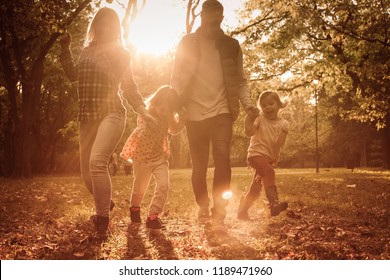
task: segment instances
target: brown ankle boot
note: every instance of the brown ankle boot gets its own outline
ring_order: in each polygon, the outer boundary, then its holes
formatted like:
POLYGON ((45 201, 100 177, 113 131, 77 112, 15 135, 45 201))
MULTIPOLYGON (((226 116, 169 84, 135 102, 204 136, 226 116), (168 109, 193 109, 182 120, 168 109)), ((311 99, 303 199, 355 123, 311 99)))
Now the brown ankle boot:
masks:
POLYGON ((101 237, 107 237, 108 233, 107 234, 109 222, 109 217, 100 216, 96 216, 96 218, 92 220, 95 224, 95 226, 98 236, 101 237))
POLYGON ((279 202, 277 189, 276 186, 272 186, 265 188, 266 196, 269 202, 269 204, 271 216, 276 216, 287 209, 288 205, 288 203, 286 202, 279 202))

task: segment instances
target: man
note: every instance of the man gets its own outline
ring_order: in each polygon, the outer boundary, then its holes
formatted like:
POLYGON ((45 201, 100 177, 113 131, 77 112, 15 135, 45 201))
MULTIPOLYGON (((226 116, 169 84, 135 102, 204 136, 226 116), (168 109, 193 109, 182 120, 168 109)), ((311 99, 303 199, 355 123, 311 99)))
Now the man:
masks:
POLYGON ((186 127, 192 163, 192 185, 196 201, 199 207, 198 218, 202 220, 210 216, 210 201, 208 193, 206 179, 208 164, 210 142, 212 147, 212 154, 215 166, 214 173, 212 194, 213 200, 213 206, 211 210, 212 223, 211 230, 217 232, 226 233, 225 222, 227 200, 223 198, 223 194, 230 189, 231 174, 230 155, 233 123, 239 114, 239 100, 249 116, 255 119, 259 112, 252 102, 243 69, 243 58, 241 48, 238 41, 224 34, 220 26, 223 19, 223 5, 216 0, 207 0, 202 4, 201 19, 201 26, 196 32, 184 36, 178 47, 172 74, 171 84, 178 91, 183 105, 187 109, 188 119, 186 127))

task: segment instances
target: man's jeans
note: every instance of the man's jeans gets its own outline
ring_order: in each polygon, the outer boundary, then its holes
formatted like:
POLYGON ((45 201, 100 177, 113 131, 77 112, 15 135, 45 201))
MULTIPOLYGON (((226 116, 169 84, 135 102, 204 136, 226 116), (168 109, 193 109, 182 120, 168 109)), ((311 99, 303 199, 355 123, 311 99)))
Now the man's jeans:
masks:
POLYGON ((112 186, 108 168, 109 160, 123 134, 125 127, 126 118, 124 113, 111 113, 103 119, 96 121, 80 121, 79 141, 80 153, 81 175, 89 191, 93 194, 96 210, 96 214, 100 216, 109 216, 110 209, 111 193, 112 186))
POLYGON ((214 204, 212 211, 213 215, 222 219, 226 216, 226 212, 225 208, 228 201, 222 198, 222 194, 226 191, 230 189, 231 174, 230 157, 232 134, 232 128, 233 122, 230 114, 223 114, 201 121, 188 121, 186 126, 192 163, 192 185, 196 201, 200 208, 208 208, 210 203, 206 181, 209 157, 210 142, 212 146, 212 155, 214 162, 215 169, 214 170, 213 187, 212 191, 214 204))

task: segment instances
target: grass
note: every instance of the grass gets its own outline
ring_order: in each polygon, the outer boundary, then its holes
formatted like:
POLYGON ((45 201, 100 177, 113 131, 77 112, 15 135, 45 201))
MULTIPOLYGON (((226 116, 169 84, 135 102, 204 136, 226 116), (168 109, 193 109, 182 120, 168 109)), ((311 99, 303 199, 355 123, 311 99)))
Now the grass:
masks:
MULTIPOLYGON (((215 235, 210 232, 209 225, 199 225, 195 219, 197 211, 190 182, 190 169, 171 170, 171 186, 168 201, 162 218, 166 225, 166 230, 148 232, 143 224, 136 226, 129 222, 129 200, 133 177, 120 174, 112 178, 113 184, 113 200, 117 203, 111 215, 110 237, 104 241, 94 237, 94 228, 88 217, 94 213, 93 200, 78 176, 39 177, 29 180, 14 180, 0 179, 0 259, 132 259, 163 260, 255 259, 390 259, 390 233, 389 220, 390 198, 390 171, 331 169, 322 171, 318 174, 308 169, 276 169, 280 199, 289 201, 289 212, 270 218, 264 192, 250 210, 250 215, 256 219, 252 221, 242 221, 235 219, 239 199, 251 181, 251 171, 245 168, 234 168, 232 182, 233 197, 228 205, 226 223, 229 233, 225 236, 215 235)), ((146 209, 152 197, 153 186, 149 187, 141 208, 146 209)), ((209 183, 212 179, 212 169, 210 169, 209 183)))

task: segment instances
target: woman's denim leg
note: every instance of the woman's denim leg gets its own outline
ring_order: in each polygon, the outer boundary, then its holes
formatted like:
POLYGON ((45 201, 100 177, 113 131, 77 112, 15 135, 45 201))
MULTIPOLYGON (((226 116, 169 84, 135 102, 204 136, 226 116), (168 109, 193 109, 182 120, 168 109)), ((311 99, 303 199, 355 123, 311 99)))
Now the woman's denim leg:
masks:
POLYGON ((110 209, 111 193, 112 188, 110 175, 108 169, 109 160, 123 134, 125 127, 125 115, 121 113, 111 113, 102 120, 97 130, 96 136, 91 150, 90 165, 90 171, 92 182, 93 193, 95 202, 96 214, 100 216, 109 216, 110 209))
POLYGON ((80 164, 80 169, 82 178, 87 188, 92 195, 93 193, 92 184, 92 180, 90 172, 90 164, 91 152, 93 144, 94 144, 98 127, 99 127, 100 121, 81 121, 79 131, 79 142, 80 164))

